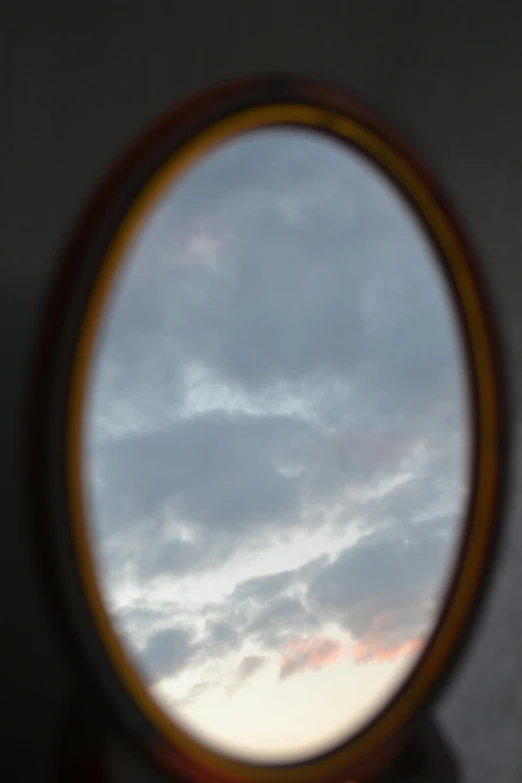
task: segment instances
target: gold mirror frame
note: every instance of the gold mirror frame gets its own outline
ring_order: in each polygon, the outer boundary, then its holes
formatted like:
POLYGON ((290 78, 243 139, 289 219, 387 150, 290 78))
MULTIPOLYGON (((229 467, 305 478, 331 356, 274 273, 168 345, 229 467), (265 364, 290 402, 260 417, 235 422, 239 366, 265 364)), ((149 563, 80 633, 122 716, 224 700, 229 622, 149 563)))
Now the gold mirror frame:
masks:
POLYGON ((97 675, 99 666, 86 648, 101 640, 104 673, 99 676, 106 681, 110 669, 148 724, 146 745, 159 763, 179 776, 204 781, 248 781, 258 783, 315 783, 365 775, 392 753, 409 723, 436 690, 461 649, 488 571, 496 532, 500 491, 504 473, 503 454, 504 399, 497 345, 472 251, 432 176, 407 148, 365 109, 346 96, 316 83, 282 78, 237 84, 210 92, 174 110, 136 143, 115 167, 94 198, 66 252, 44 322, 38 353, 36 379, 45 384, 35 403, 35 425, 42 441, 33 460, 34 481, 41 483, 37 503, 52 537, 69 536, 69 544, 47 546, 59 591, 63 594, 66 624, 87 627, 73 631, 90 668, 97 675), (473 428, 471 486, 463 535, 457 562, 436 627, 414 669, 392 699, 366 727, 341 746, 317 758, 301 763, 285 765, 254 765, 221 755, 202 745, 173 722, 154 701, 123 648, 105 608, 98 584, 89 538, 82 474, 83 416, 95 341, 104 306, 131 241, 171 182, 211 150, 234 137, 260 128, 282 126, 312 129, 342 141, 377 165, 398 189, 420 219, 438 255, 457 314, 466 355, 473 428), (112 228, 98 244, 92 239, 114 207, 114 194, 125 193, 119 214, 112 217, 112 228), (160 164, 147 162, 140 183, 129 184, 129 177, 153 150, 162 148, 160 164), (52 437, 58 437, 60 454, 53 467, 49 463, 52 437), (62 503, 62 521, 55 524, 53 505, 62 503), (70 580, 78 579, 75 598, 67 598, 70 580), (64 564, 68 545, 75 560, 64 564), (89 267, 91 275, 81 281, 83 269, 89 267), (59 413, 59 401, 65 402, 63 413, 59 413), (62 500, 51 499, 59 491, 62 500))

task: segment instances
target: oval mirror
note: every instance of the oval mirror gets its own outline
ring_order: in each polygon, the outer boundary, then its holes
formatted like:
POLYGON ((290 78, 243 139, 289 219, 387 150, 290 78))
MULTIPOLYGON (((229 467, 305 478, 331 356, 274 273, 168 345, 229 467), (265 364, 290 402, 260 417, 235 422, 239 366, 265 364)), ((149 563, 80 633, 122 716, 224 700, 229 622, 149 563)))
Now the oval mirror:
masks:
POLYGON ((251 131, 220 144, 168 184, 132 236, 101 316, 90 370, 88 403, 83 420, 83 477, 94 563, 103 601, 121 644, 155 700, 176 725, 215 751, 250 762, 293 763, 331 750, 370 722, 402 686, 437 624, 462 539, 470 485, 472 433, 465 355, 450 293, 432 242, 407 200, 374 163, 330 136, 302 128, 280 127, 251 131))

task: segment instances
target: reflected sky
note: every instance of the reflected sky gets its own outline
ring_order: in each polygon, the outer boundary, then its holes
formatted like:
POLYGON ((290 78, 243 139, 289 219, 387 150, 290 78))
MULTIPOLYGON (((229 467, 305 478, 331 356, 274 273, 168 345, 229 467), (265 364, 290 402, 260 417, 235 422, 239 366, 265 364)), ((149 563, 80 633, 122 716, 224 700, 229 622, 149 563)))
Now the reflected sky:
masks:
POLYGON ((460 533, 469 444, 461 357, 451 310, 430 247, 396 192, 369 164, 342 146, 316 134, 279 129, 255 132, 222 147, 173 184, 135 240, 103 321, 85 425, 85 473, 95 556, 106 602, 121 637, 161 704, 196 733, 223 750, 252 758, 287 761, 320 752, 373 715, 409 670, 431 628, 460 533))

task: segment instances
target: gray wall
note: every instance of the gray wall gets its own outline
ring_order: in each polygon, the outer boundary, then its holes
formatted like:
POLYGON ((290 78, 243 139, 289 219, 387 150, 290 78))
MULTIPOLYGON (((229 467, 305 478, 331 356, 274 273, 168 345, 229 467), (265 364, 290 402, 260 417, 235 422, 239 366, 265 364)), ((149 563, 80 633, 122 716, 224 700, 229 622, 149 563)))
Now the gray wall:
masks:
MULTIPOLYGON (((522 6, 519 2, 354 0, 191 0, 185 4, 171 0, 4 0, 0 5, 0 95, 1 291, 2 420, 0 446, 3 515, 0 549, 8 563, 0 572, 3 622, 3 677, 9 678, 10 689, 3 698, 10 715, 1 765, 11 772, 9 779, 51 780, 58 725, 63 720, 71 679, 59 642, 48 626, 47 610, 32 553, 27 505, 20 467, 23 414, 22 397, 39 309, 53 270, 57 251, 90 191, 117 154, 148 122, 174 102, 214 81, 266 71, 289 71, 320 76, 354 89, 412 140, 440 176, 471 229, 482 254, 509 356, 509 376, 515 398, 522 394, 522 316, 521 299, 522 195, 522 6), (32 735, 33 752, 24 751, 32 735)), ((516 485, 522 464, 517 465, 501 561, 483 623, 455 681, 440 703, 439 713, 462 755, 468 783, 522 781, 522 613, 516 605, 522 558, 521 497, 516 485)), ((515 440, 521 424, 512 421, 515 440)))

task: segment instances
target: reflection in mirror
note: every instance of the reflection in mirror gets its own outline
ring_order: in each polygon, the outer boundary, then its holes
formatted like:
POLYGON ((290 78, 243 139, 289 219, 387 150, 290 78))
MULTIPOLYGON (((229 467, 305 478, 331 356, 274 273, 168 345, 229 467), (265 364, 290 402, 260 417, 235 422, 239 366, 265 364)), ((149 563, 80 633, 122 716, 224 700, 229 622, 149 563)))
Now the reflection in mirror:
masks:
POLYGON ((256 131, 220 146, 169 187, 134 239, 103 317, 92 371, 84 431, 84 475, 94 557, 103 598, 119 638, 159 704, 180 725, 213 748, 250 761, 291 762, 328 750, 370 720, 404 681, 434 626, 462 532, 470 444, 466 380, 453 311, 432 249, 403 199, 376 168, 351 149, 312 131, 279 128, 256 131))

